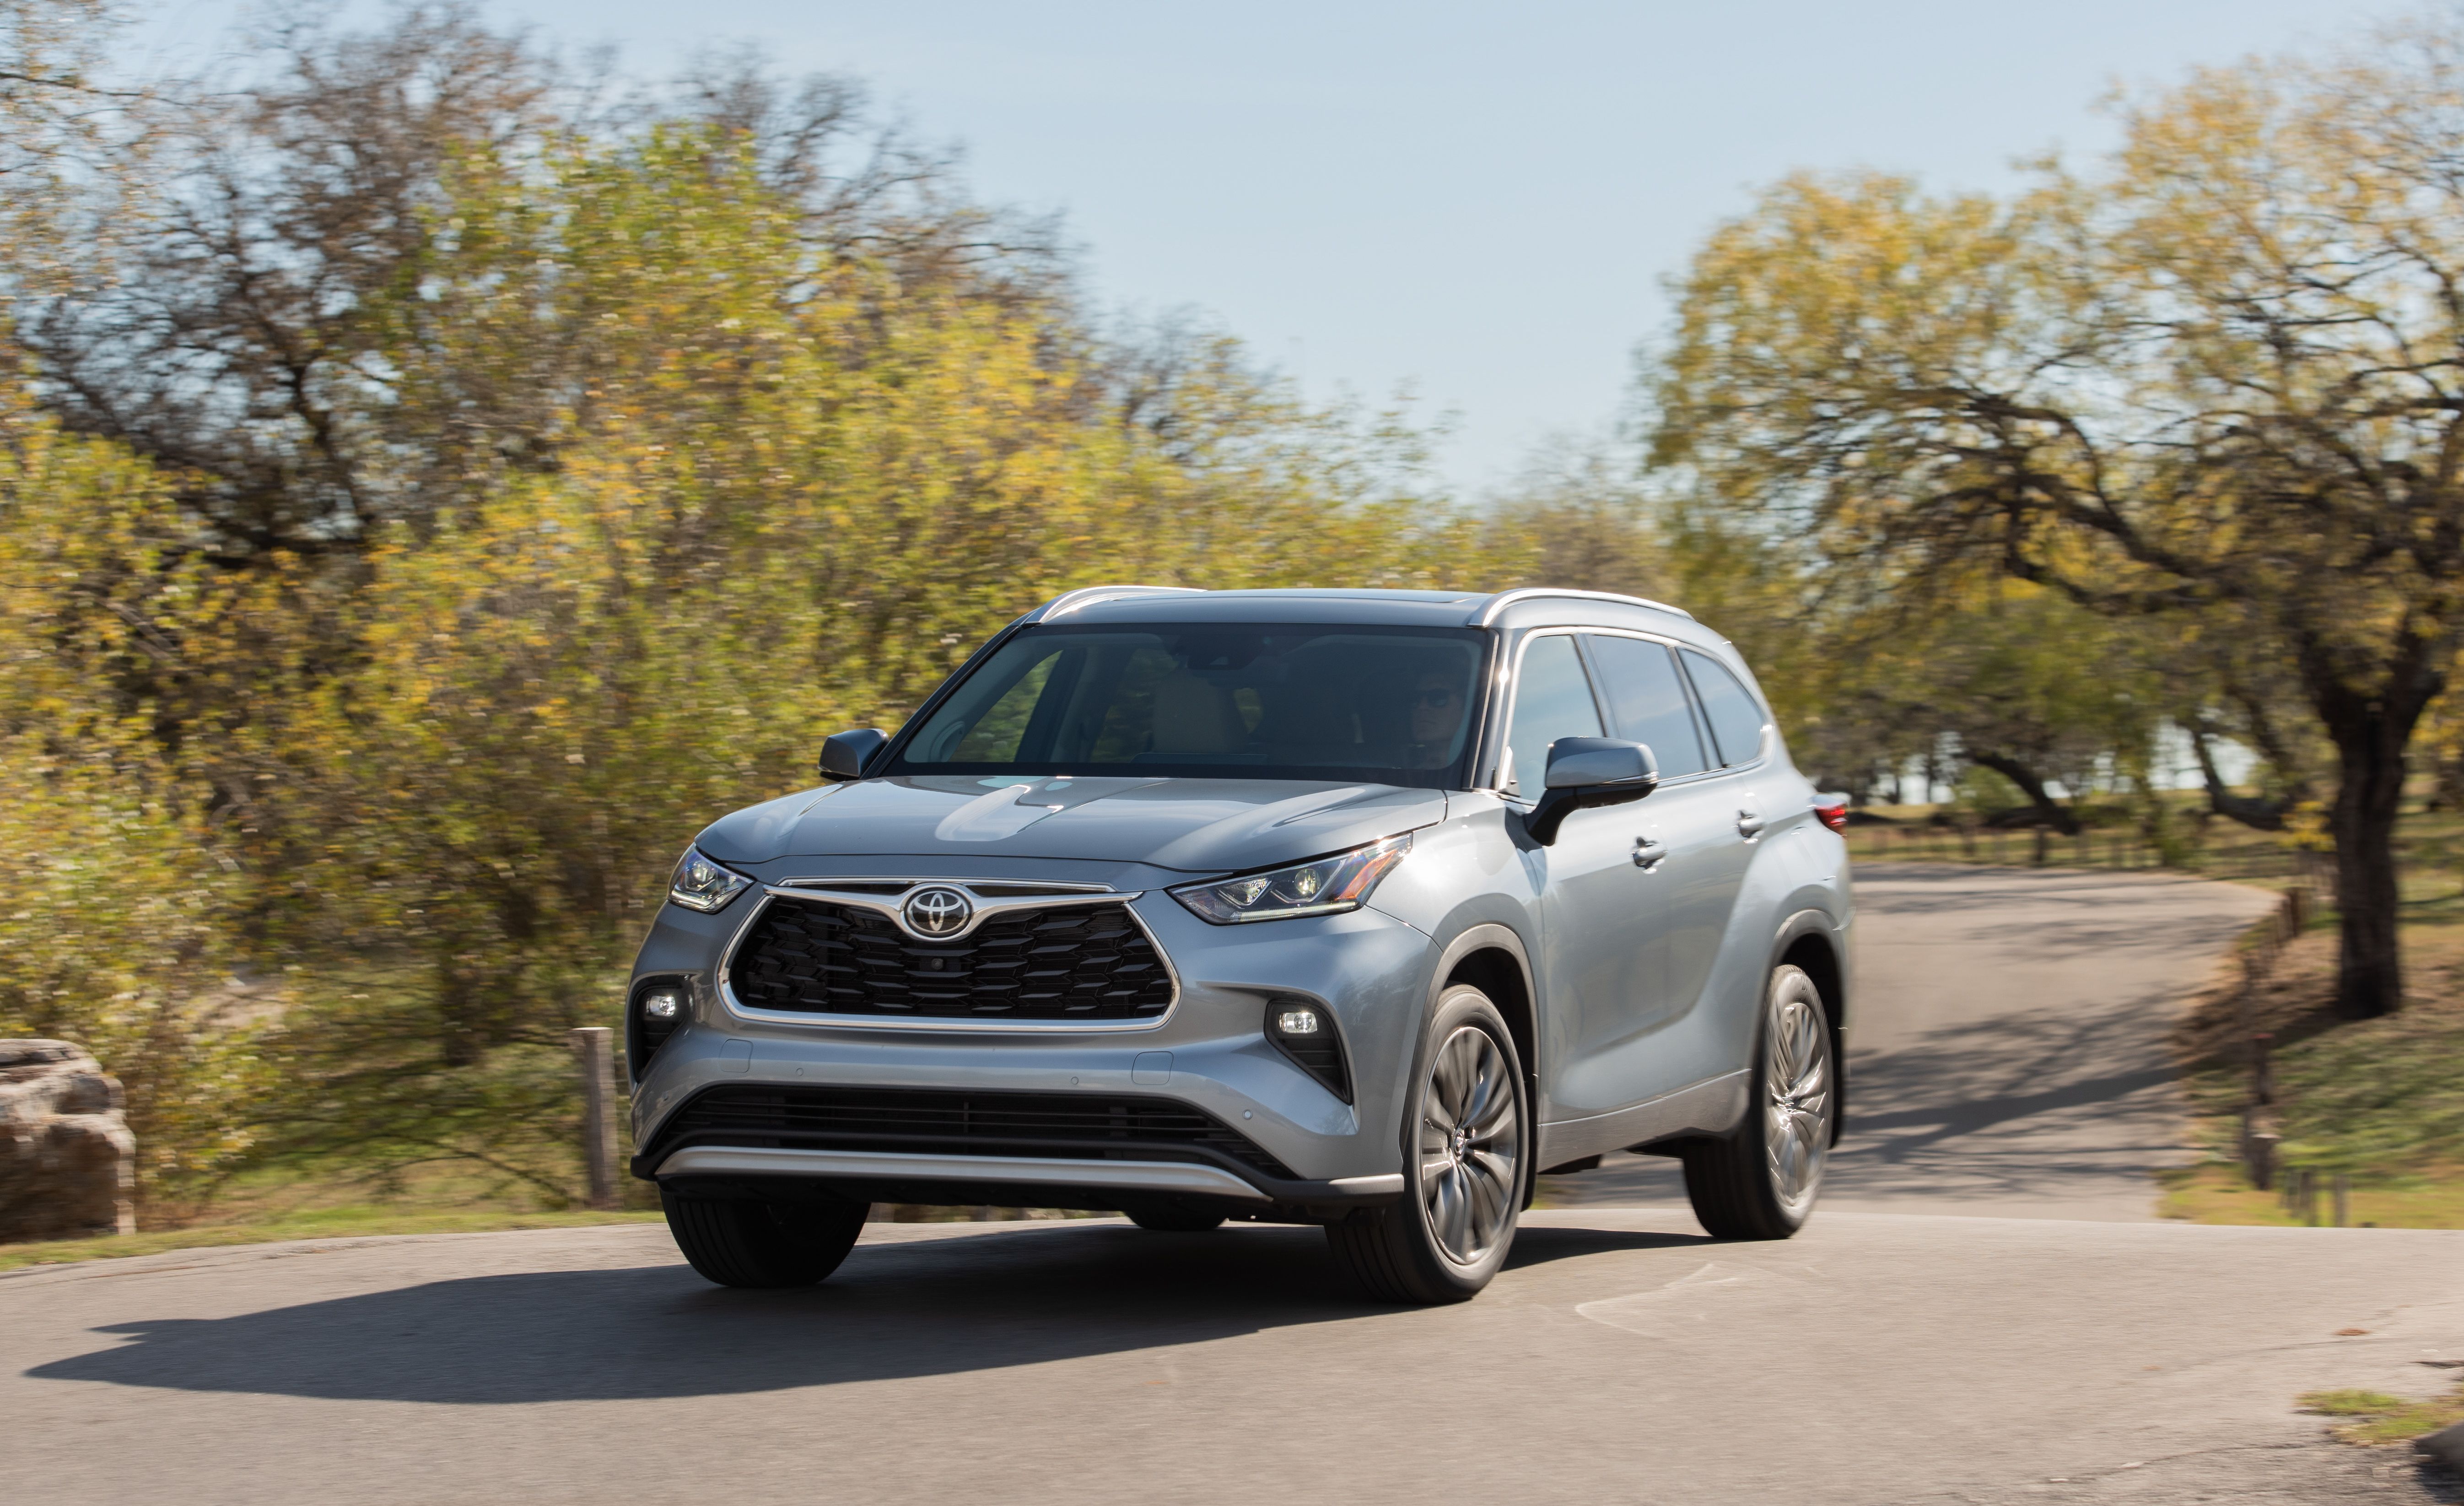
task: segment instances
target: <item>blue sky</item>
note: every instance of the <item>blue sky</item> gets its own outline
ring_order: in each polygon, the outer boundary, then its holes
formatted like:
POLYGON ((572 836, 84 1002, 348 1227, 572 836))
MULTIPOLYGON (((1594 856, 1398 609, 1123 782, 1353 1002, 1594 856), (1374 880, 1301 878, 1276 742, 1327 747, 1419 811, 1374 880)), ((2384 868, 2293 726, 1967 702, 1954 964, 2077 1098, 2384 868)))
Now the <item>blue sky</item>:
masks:
MULTIPOLYGON (((649 74, 699 48, 752 40, 786 70, 854 73, 924 138, 963 144, 977 191, 993 200, 1063 215, 1101 302, 1156 312, 1190 307, 1226 325, 1320 398, 1343 389, 1376 399, 1408 383, 1426 410, 1458 415, 1440 470, 1468 494, 1498 482, 1551 432, 1598 430, 1621 410, 1635 351, 1667 318, 1662 284, 1711 225, 1745 207, 1754 187, 1799 166, 1909 170, 1937 188, 2008 184, 2013 159, 2052 149, 2085 156, 2111 140, 2095 103, 2112 85, 2167 81, 2189 66, 2343 36, 2397 8, 2320 0, 2069 0, 2057 5, 1780 0, 1755 5, 1243 0, 1240 3, 747 0, 697 8, 638 0, 492 0, 482 11, 565 44, 614 43, 628 70, 649 74)), ((157 0, 141 33, 149 51, 191 63, 248 6, 229 0, 157 0)))

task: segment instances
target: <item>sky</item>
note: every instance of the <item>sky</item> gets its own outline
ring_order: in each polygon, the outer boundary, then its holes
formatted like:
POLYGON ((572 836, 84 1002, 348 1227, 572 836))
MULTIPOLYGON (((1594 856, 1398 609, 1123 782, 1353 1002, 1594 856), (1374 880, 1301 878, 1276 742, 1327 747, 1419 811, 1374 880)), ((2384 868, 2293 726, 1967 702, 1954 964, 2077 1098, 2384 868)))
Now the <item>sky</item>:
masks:
MULTIPOLYGON (((2056 5, 1781 0, 1764 4, 1258 0, 1202 6, 1157 1, 733 0, 721 7, 628 0, 488 0, 481 13, 571 48, 611 43, 627 71, 653 76, 697 50, 751 42, 785 71, 854 74, 922 139, 962 145, 974 189, 987 200, 1061 217, 1098 304, 1152 316, 1186 310, 1223 325, 1318 399, 1413 392, 1423 415, 1452 414, 1439 474, 1467 497, 1503 485, 1555 435, 1600 433, 1625 410, 1637 349, 1665 328, 1665 283, 1715 224, 1747 209, 1756 188, 1795 169, 1872 167, 1912 174, 1933 188, 2004 188, 2016 160, 2055 150, 2078 161, 2109 146, 2108 92, 2169 82, 2192 66, 2334 42, 2405 8, 2321 0, 2068 0, 2056 5)), ((147 50, 188 67, 252 7, 241 0, 156 0, 138 34, 147 50)))

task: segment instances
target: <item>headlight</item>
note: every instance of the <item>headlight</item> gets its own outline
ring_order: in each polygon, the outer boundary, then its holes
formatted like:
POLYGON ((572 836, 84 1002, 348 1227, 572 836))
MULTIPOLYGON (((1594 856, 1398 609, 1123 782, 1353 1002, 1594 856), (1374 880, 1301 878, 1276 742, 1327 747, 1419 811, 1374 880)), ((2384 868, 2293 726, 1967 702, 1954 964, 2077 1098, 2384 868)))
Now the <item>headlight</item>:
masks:
POLYGON ((1410 849, 1410 837, 1406 834, 1309 863, 1221 881, 1173 889, 1167 892, 1192 912, 1210 922, 1225 924, 1346 912, 1359 907, 1377 884, 1410 849))
POLYGON ((752 886, 753 880, 717 864, 691 847, 680 859, 671 875, 670 898, 677 904, 705 913, 721 910, 739 893, 752 886))

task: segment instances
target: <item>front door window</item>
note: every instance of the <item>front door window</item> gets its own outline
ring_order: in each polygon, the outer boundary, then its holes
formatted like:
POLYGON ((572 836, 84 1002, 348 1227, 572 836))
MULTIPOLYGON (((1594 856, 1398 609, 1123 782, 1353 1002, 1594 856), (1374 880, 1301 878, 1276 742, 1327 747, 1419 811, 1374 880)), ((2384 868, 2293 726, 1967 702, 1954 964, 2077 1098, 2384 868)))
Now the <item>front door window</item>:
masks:
POLYGON ((1563 737, 1601 737, 1602 723, 1572 635, 1552 634, 1532 639, 1525 649, 1521 662, 1508 738, 1509 771, 1503 783, 1507 791, 1527 802, 1536 801, 1543 788, 1549 744, 1563 737))

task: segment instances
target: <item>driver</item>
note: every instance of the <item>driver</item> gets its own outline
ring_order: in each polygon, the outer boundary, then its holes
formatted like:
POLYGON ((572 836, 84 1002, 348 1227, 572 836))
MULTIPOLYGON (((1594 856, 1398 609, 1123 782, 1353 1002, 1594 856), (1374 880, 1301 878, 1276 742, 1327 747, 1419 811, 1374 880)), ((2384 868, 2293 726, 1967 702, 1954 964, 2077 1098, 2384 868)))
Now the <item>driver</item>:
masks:
POLYGON ((1451 763, 1456 753, 1455 742, 1463 720, 1465 698, 1456 675, 1434 669, 1417 676, 1410 709, 1411 768, 1437 768, 1451 763))

